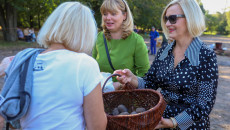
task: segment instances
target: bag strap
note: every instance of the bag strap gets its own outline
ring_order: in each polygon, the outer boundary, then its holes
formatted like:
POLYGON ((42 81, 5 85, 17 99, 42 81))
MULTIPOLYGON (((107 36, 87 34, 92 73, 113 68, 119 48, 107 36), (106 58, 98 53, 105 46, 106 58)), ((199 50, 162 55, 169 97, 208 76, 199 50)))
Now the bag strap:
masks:
POLYGON ((103 33, 104 42, 107 55, 108 60, 110 65, 113 70, 114 72, 115 70, 112 64, 109 53, 106 40, 105 35, 103 33))
POLYGON ((21 73, 20 76, 20 88, 19 92, 21 93, 19 93, 20 99, 20 110, 22 111, 25 104, 25 100, 27 93, 30 97, 30 93, 29 95, 25 90, 25 86, 27 75, 28 68, 29 64, 29 62, 31 58, 30 58, 26 60, 21 73))
MULTIPOLYGON (((28 95, 30 98, 30 94, 29 93, 25 91, 25 86, 27 74, 29 63, 29 62, 31 58, 30 58, 26 60, 24 64, 21 68, 20 75, 20 84, 19 91, 20 107, 20 114, 25 104, 26 95, 28 95)), ((6 130, 9 130, 10 126, 12 127, 10 123, 8 122, 6 122, 6 130)), ((8 118, 10 118, 9 116, 8 118)))

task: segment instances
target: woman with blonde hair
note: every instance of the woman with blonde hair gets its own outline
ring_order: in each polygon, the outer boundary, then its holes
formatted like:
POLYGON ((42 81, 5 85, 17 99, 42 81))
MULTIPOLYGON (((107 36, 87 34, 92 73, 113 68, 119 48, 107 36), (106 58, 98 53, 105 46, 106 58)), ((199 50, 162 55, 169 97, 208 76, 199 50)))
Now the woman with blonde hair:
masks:
POLYGON ((128 83, 140 89, 150 88, 151 89, 155 89, 161 88, 161 93, 167 103, 166 109, 160 122, 156 127, 156 129, 169 129, 194 130, 209 130, 210 126, 209 115, 211 112, 215 102, 218 82, 218 71, 217 60, 215 52, 209 48, 205 43, 201 41, 199 37, 205 29, 205 23, 204 16, 196 0, 172 0, 165 8, 162 14, 161 23, 165 36, 169 39, 173 39, 173 42, 163 47, 158 51, 157 55, 145 77, 141 78, 134 75, 129 69, 115 71, 115 73, 122 74, 122 77, 116 77, 122 83, 128 83))
MULTIPOLYGON (((22 129, 63 129, 88 130, 105 130, 107 121, 104 109, 100 82, 102 79, 98 64, 95 59, 94 59, 88 55, 92 50, 94 46, 97 34, 97 27, 92 13, 90 9, 84 5, 78 2, 65 2, 58 6, 48 18, 39 32, 37 41, 40 45, 46 48, 46 50, 40 49, 27 49, 20 52, 16 55, 6 71, 6 81, 1 95, 4 97, 6 95, 4 89, 13 81, 13 86, 18 86, 18 78, 12 79, 12 74, 14 78, 20 75, 18 70, 22 68, 27 61, 29 62, 25 85, 25 88, 32 88, 31 92, 27 92, 31 98, 30 103, 26 102, 29 106, 27 110, 21 110, 26 112, 20 120, 20 122, 22 129)), ((2 118, 6 116, 4 112, 0 112, 1 116, 1 122, 3 121, 2 118)), ((1 110, 8 109, 3 106, 1 106, 1 110)))
MULTIPOLYGON (((102 72, 106 72, 111 73, 116 69, 120 69, 129 68, 135 75, 142 76, 148 71, 149 67, 148 51, 145 43, 143 38, 139 35, 133 31, 133 26, 134 27, 132 14, 126 1, 124 0, 105 0, 102 4, 100 9, 102 16, 102 24, 103 32, 99 33, 97 38, 96 45, 93 51, 92 55, 97 61, 102 72)), ((119 89, 122 85, 118 82, 113 83, 115 89, 119 89)))

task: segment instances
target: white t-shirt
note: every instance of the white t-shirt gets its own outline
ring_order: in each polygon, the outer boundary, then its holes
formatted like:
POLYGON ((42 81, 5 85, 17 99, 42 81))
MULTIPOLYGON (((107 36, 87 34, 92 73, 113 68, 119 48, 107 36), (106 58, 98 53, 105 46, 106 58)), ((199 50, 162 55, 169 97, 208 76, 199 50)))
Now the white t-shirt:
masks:
POLYGON ((102 78, 99 68, 98 63, 94 59, 87 55, 82 53, 78 53, 66 50, 57 50, 42 54, 39 54, 36 60, 34 67, 34 85, 32 89, 32 94, 31 103, 28 111, 26 115, 20 120, 22 129, 39 130, 85 130, 85 124, 83 112, 83 98, 87 95, 101 82, 102 78))

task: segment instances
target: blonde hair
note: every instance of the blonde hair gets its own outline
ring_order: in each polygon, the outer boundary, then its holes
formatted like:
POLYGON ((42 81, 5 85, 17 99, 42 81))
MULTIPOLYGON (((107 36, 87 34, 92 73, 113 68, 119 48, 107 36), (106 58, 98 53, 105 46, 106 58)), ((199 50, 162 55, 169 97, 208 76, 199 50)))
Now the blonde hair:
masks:
MULTIPOLYGON (((123 33, 122 34, 122 39, 126 39, 133 31, 134 26, 133 21, 133 17, 129 7, 126 1, 124 0, 104 0, 104 1, 101 6, 100 9, 101 14, 103 15, 104 13, 108 11, 109 12, 118 12, 116 11, 121 10, 123 14, 126 13, 127 13, 126 20, 123 21, 122 26, 123 33)), ((111 35, 108 29, 107 29, 103 20, 103 17, 102 20, 102 25, 101 25, 103 29, 106 39, 111 40, 111 35)))
POLYGON ((56 8, 48 18, 42 27, 38 34, 38 43, 46 48, 50 46, 53 43, 57 43, 62 44, 67 48, 73 51, 78 52, 90 53, 95 43, 95 42, 97 35, 97 28, 95 20, 92 13, 90 9, 84 5, 78 2, 64 2, 56 8))
POLYGON ((167 39, 169 34, 169 33, 165 23, 166 23, 165 19, 164 18, 166 14, 167 9, 171 6, 176 4, 180 5, 184 13, 187 23, 187 27, 189 32, 191 36, 195 37, 199 36, 204 32, 206 28, 205 23, 205 19, 204 15, 199 6, 196 0, 173 0, 166 6, 162 14, 161 19, 161 25, 164 33, 167 39))

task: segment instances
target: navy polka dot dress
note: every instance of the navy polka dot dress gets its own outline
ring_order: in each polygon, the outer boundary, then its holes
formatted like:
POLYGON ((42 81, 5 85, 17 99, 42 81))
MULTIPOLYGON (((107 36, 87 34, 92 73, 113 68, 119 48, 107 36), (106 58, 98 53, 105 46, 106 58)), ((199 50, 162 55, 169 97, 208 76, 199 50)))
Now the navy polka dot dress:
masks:
MULTIPOLYGON (((218 69, 216 56, 213 50, 210 50, 197 36, 192 42, 187 49, 185 53, 185 57, 174 69, 174 57, 172 51, 176 43, 174 42, 161 48, 158 52, 154 62, 152 63, 151 67, 143 79, 144 88, 148 88, 155 89, 161 88, 161 93, 168 104, 165 111, 163 116, 166 118, 173 117, 177 120, 178 125, 177 129, 206 130, 210 129, 209 115, 212 109, 215 102, 217 88, 218 76, 218 69)), ((140 86, 137 87, 141 88, 140 86)))

